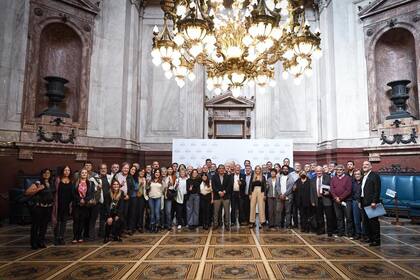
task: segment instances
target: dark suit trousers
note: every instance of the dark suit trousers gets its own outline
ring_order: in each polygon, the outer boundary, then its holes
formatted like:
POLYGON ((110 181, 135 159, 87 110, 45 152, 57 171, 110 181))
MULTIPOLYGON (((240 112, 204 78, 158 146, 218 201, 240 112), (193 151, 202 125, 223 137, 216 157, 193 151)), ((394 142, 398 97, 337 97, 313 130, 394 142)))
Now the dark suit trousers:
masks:
POLYGON ((238 218, 239 224, 241 219, 240 218, 241 214, 240 207, 240 195, 239 191, 234 191, 236 192, 232 192, 231 201, 231 223, 236 225, 236 220, 237 216, 238 218))
POLYGON ((371 204, 367 204, 362 197, 362 205, 363 221, 363 225, 367 232, 370 242, 380 242, 380 225, 378 217, 377 217, 370 219, 368 218, 364 209, 364 207, 368 206, 371 204))
POLYGON ((248 195, 244 195, 244 196, 240 198, 240 206, 239 215, 240 223, 243 224, 247 224, 249 220, 250 212, 250 202, 249 197, 248 195))
POLYGON ((322 232, 321 233, 325 232, 325 226, 324 213, 326 218, 327 224, 327 232, 328 234, 332 234, 334 230, 334 221, 335 219, 333 210, 333 206, 324 206, 323 203, 322 198, 318 198, 318 205, 316 211, 316 216, 318 227, 318 232, 322 232))

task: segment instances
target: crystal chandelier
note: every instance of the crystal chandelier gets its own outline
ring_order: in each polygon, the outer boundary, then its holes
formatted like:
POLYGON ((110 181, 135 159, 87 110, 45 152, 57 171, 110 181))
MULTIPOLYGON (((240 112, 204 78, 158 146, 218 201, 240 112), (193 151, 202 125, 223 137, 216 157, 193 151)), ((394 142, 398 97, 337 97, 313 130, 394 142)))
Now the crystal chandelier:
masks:
POLYGON ((196 63, 204 65, 207 75, 207 89, 217 94, 230 90, 237 97, 240 93, 242 87, 255 85, 262 88, 275 85, 274 72, 274 67, 277 62, 281 62, 284 70, 282 76, 286 79, 291 74, 299 84, 304 74, 311 75, 312 71, 312 57, 321 57, 320 32, 311 32, 309 24, 305 18, 304 0, 233 0, 229 3, 218 0, 163 0, 164 23, 161 31, 156 26, 153 30, 153 48, 151 53, 155 66, 161 65, 168 79, 174 77, 179 87, 184 87, 186 78, 194 81, 195 77, 193 70, 196 63))

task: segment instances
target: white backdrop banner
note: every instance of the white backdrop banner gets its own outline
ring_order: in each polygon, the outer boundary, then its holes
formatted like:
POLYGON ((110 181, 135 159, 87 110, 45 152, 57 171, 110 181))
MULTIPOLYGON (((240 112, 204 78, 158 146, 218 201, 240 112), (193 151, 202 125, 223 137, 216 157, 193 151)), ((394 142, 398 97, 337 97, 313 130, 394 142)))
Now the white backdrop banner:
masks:
POLYGON ((247 159, 251 160, 252 166, 264 164, 269 161, 282 164, 285 157, 289 158, 291 166, 293 165, 293 141, 289 139, 173 139, 172 148, 172 161, 196 167, 204 165, 206 159, 209 158, 216 164, 223 164, 227 161, 233 160, 243 166, 243 162, 247 159))

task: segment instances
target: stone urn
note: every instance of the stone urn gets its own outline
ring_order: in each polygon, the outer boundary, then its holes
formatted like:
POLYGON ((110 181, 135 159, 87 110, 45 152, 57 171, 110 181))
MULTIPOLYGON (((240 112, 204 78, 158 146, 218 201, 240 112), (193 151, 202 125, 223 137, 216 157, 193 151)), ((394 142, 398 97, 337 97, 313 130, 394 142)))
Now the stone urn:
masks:
POLYGON ((61 77, 53 76, 48 76, 43 79, 47 81, 47 91, 46 95, 49 99, 48 104, 48 108, 41 113, 40 116, 45 115, 50 116, 70 118, 70 115, 60 109, 59 105, 62 103, 65 96, 64 92, 65 88, 65 84, 69 82, 69 81, 61 77))
POLYGON ((387 119, 413 118, 413 116, 407 111, 406 110, 407 106, 406 102, 409 97, 409 90, 407 86, 407 85, 412 82, 408 80, 396 80, 398 81, 393 81, 388 83, 387 86, 391 87, 392 89, 391 96, 390 98, 396 108, 397 109, 385 118, 387 119))

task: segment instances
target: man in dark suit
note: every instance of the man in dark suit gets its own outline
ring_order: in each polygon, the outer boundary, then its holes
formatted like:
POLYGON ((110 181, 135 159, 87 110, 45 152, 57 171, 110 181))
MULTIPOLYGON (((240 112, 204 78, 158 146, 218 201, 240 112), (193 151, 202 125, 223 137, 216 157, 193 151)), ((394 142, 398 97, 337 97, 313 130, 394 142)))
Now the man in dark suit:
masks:
POLYGON ((224 224, 226 230, 230 230, 230 198, 232 190, 233 184, 232 176, 225 174, 226 170, 225 171, 225 166, 221 164, 218 166, 216 175, 212 176, 213 199, 214 203, 213 202, 214 208, 213 229, 217 229, 219 225, 219 212, 223 206, 224 214, 224 224))
POLYGON ((239 216, 240 220, 240 224, 243 226, 247 226, 249 222, 250 214, 250 202, 249 197, 253 174, 252 173, 252 169, 250 165, 246 165, 244 170, 244 174, 240 174, 240 214, 239 216))
POLYGON ((316 191, 317 200, 315 200, 316 213, 317 227, 317 234, 319 235, 325 233, 325 228, 324 213, 325 213, 327 225, 327 232, 328 236, 332 236, 334 228, 334 213, 332 208, 333 206, 329 187, 331 178, 328 174, 323 174, 323 170, 321 166, 317 166, 315 170, 316 172, 316 177, 311 180, 311 189, 316 191))
POLYGON ((373 218, 369 219, 366 214, 364 208, 369 206, 375 210, 377 203, 380 203, 381 183, 380 178, 378 174, 372 171, 372 164, 368 161, 364 161, 362 167, 364 174, 361 187, 361 202, 363 217, 363 222, 364 226, 367 230, 367 234, 369 238, 370 246, 380 246, 381 242, 380 237, 380 225, 378 217, 373 218))

